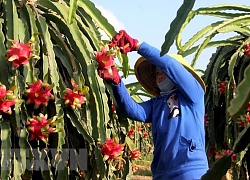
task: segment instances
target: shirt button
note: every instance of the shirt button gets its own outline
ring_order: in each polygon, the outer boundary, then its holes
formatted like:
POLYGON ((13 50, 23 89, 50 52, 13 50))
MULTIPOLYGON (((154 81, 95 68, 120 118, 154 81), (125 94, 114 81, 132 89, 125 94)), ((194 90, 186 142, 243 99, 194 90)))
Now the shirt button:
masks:
POLYGON ((191 146, 191 150, 194 150, 196 147, 195 146, 191 146))

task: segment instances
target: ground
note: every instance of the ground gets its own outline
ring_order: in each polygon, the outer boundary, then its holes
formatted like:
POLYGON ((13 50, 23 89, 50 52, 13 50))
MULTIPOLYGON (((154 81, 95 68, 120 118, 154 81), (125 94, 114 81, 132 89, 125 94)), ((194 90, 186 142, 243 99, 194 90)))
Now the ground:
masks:
POLYGON ((139 165, 137 165, 138 169, 137 170, 133 175, 131 179, 132 180, 152 180, 151 172, 150 167, 149 165, 145 166, 139 165))

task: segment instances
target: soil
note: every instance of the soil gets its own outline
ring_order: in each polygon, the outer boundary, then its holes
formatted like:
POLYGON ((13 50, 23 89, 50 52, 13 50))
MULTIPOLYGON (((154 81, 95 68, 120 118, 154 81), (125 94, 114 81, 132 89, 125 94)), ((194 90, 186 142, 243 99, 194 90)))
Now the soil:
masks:
POLYGON ((132 174, 131 180, 152 180, 152 176, 148 175, 152 173, 151 172, 150 167, 146 166, 143 166, 137 165, 138 169, 137 170, 134 174, 133 176, 132 174))
POLYGON ((152 180, 152 177, 150 176, 143 176, 137 175, 133 175, 131 179, 132 180, 152 180))
MULTIPOLYGON (((131 180, 152 180, 152 176, 146 176, 142 174, 150 174, 151 170, 150 172, 150 167, 143 166, 137 165, 138 169, 135 174, 136 175, 132 175, 131 180)), ((231 173, 233 173, 229 170, 227 174, 223 176, 221 180, 232 180, 232 176, 231 173)))

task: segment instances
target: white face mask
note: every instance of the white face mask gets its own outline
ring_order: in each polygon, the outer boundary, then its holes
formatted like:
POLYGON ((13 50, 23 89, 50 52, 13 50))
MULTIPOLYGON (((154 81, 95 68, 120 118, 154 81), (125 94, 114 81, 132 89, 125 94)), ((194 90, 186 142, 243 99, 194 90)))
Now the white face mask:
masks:
POLYGON ((159 83, 157 83, 158 88, 162 91, 160 92, 167 92, 173 89, 175 86, 172 81, 168 78, 159 83))

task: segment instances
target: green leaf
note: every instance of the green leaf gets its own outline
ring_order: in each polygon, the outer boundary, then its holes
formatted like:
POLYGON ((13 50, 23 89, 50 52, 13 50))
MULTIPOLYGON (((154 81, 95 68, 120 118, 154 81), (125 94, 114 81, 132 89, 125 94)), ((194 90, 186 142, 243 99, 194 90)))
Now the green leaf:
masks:
POLYGON ((136 146, 132 140, 127 136, 126 135, 125 141, 127 144, 130 150, 133 151, 136 147, 136 146))
POLYGON ((193 60, 191 64, 192 67, 194 67, 198 58, 201 53, 201 52, 207 45, 216 34, 218 34, 218 30, 227 26, 230 26, 236 24, 245 23, 249 22, 250 16, 250 15, 246 15, 244 16, 243 16, 231 19, 223 22, 217 26, 213 27, 210 32, 208 32, 207 36, 199 46, 196 52, 193 60))
POLYGON ((243 131, 241 131, 234 143, 233 148, 233 152, 235 153, 239 153, 244 150, 249 146, 250 140, 250 126, 246 126, 248 127, 245 127, 243 131))
POLYGON ((201 178, 201 180, 221 180, 223 176, 227 173, 227 171, 229 168, 231 164, 231 156, 232 155, 229 154, 225 155, 221 158, 216 161, 212 167, 208 170, 206 174, 204 174, 201 178))
POLYGON ((122 179, 125 180, 130 179, 133 173, 132 170, 131 166, 131 162, 128 157, 126 157, 123 159, 127 162, 124 164, 123 172, 123 176, 122 179))
MULTIPOLYGON (((210 41, 206 46, 206 48, 216 47, 223 46, 237 46, 241 45, 241 42, 234 40, 220 40, 216 41, 210 41)), ((187 51, 180 52, 180 51, 176 54, 180 54, 184 57, 185 57, 197 51, 197 50, 199 46, 195 46, 191 48, 186 50, 187 51)))
POLYGON ((20 157, 15 155, 17 154, 15 152, 14 154, 14 158, 13 156, 14 160, 13 159, 14 163, 14 176, 15 180, 22 180, 21 176, 23 171, 22 168, 22 163, 19 161, 18 161, 17 157, 20 157))
POLYGON ((195 67, 197 61, 199 56, 203 50, 204 49, 205 49, 207 45, 212 39, 216 34, 214 34, 216 33, 212 34, 206 37, 207 38, 203 41, 204 42, 199 45, 194 57, 194 58, 191 63, 191 65, 190 63, 191 67, 195 67))
POLYGON ((109 23, 107 19, 103 16, 102 15, 98 8, 96 8, 95 4, 88 0, 79 0, 78 3, 78 5, 84 9, 93 19, 102 30, 111 38, 116 34, 116 32, 113 26, 109 23))
POLYGON ((104 178, 105 176, 105 171, 106 167, 104 162, 103 159, 102 152, 101 154, 100 148, 96 147, 95 146, 94 152, 97 166, 98 172, 99 170, 100 178, 104 178))
POLYGON ((247 27, 242 27, 239 25, 231 25, 224 27, 218 30, 219 33, 225 33, 234 32, 238 32, 239 34, 243 34, 247 36, 249 36, 250 34, 250 29, 247 27))
POLYGON ((68 22, 70 25, 73 21, 73 20, 75 17, 77 6, 77 1, 79 0, 70 0, 70 5, 68 17, 68 22))
MULTIPOLYGON (((18 40, 18 31, 15 30, 18 29, 18 20, 17 9, 15 3, 13 0, 4 0, 3 3, 3 12, 5 12, 5 18, 6 24, 5 22, 6 34, 6 38, 9 39, 14 40, 18 40)), ((7 43, 7 47, 10 47, 12 43, 8 41, 7 43)))
POLYGON ((250 7, 246 5, 234 4, 219 4, 221 5, 217 5, 208 7, 203 7, 198 9, 197 11, 200 12, 204 11, 205 12, 212 12, 225 11, 230 10, 237 11, 250 12, 250 7))
MULTIPOLYGON (((24 9, 27 11, 27 16, 29 16, 29 22, 26 23, 29 24, 30 31, 31 35, 37 34, 38 32, 38 27, 36 25, 36 15, 35 17, 34 13, 29 5, 26 5, 24 9)), ((35 65, 37 61, 37 59, 32 58, 29 62, 29 70, 28 68, 24 69, 24 72, 26 79, 25 81, 28 83, 33 83, 34 81, 34 79, 33 79, 36 75, 37 72, 35 70, 35 65)), ((39 36, 34 36, 35 42, 33 49, 34 50, 33 52, 36 56, 40 57, 40 43, 39 36)))
POLYGON ((176 18, 172 21, 170 25, 170 29, 165 36, 165 40, 163 44, 162 43, 161 52, 161 56, 167 53, 168 53, 169 50, 175 39, 177 34, 179 33, 182 25, 185 21, 189 13, 192 9, 194 5, 195 1, 196 0, 184 0, 184 1, 180 8, 178 9, 176 18))
MULTIPOLYGON (((91 97, 95 97, 90 105, 92 106, 91 111, 91 116, 87 117, 92 121, 92 127, 96 127, 96 129, 93 133, 93 138, 96 139, 101 138, 101 142, 104 142, 106 138, 105 132, 106 130, 104 121, 107 121, 105 114, 108 113, 104 111, 102 102, 103 98, 99 91, 99 85, 96 80, 96 68, 92 62, 90 61, 95 57, 89 52, 93 51, 92 47, 87 43, 88 41, 84 35, 79 30, 79 26, 78 28, 77 24, 75 20, 71 25, 66 25, 62 18, 53 14, 43 14, 46 18, 50 18, 52 20, 62 28, 69 41, 70 44, 74 50, 75 55, 78 59, 78 60, 82 67, 83 73, 85 77, 87 85, 89 85, 91 90, 89 93, 91 97), (97 123, 94 123, 94 120, 98 120, 97 123)), ((62 4, 55 3, 58 9, 64 17, 67 16, 67 12, 62 4)), ((46 4, 48 3, 50 2, 46 2, 46 4)))
POLYGON ((206 11, 201 11, 197 10, 196 13, 198 15, 204 15, 216 17, 230 19, 241 16, 248 14, 246 13, 232 13, 222 12, 210 11, 204 10, 206 11))
MULTIPOLYGON (((58 163, 56 167, 57 167, 58 171, 57 169, 58 174, 57 176, 57 180, 69 180, 69 174, 68 176, 69 167, 65 166, 65 162, 69 161, 68 160, 69 152, 66 152, 65 150, 61 152, 60 151, 60 155, 61 155, 58 163)), ((59 157, 59 154, 58 155, 59 157)))
POLYGON ((0 125, 1 129, 1 179, 8 179, 10 171, 9 166, 10 161, 11 157, 11 134, 10 123, 9 119, 2 119, 2 121, 0 125))
POLYGON ((25 171, 27 166, 26 160, 28 160, 29 154, 27 154, 27 150, 30 150, 31 152, 31 148, 28 142, 28 135, 25 127, 23 130, 22 128, 20 132, 19 143, 20 151, 20 155, 21 161, 20 159, 22 166, 22 173, 23 175, 25 171))
MULTIPOLYGON (((54 46, 54 50, 56 57, 58 57, 65 68, 65 69, 68 73, 71 76, 69 77, 73 77, 73 69, 72 65, 69 60, 69 58, 67 58, 67 55, 66 57, 64 53, 66 53, 62 51, 65 49, 60 49, 60 47, 56 46, 54 46)), ((72 57, 72 60, 74 60, 74 57, 72 57)))
POLYGON ((250 78, 250 65, 245 69, 244 78, 241 82, 240 82, 235 91, 236 93, 236 94, 235 98, 231 100, 230 105, 228 108, 228 113, 229 111, 230 116, 237 117, 245 112, 247 106, 250 100, 250 88, 249 84, 250 78))
POLYGON ((72 124, 75 126, 79 133, 83 135, 84 139, 86 139, 89 143, 93 143, 93 140, 91 136, 90 137, 88 133, 84 128, 83 129, 84 125, 81 121, 82 121, 80 117, 76 115, 77 114, 72 111, 73 110, 68 109, 66 112, 67 117, 71 120, 72 124))
MULTIPOLYGON (((0 70, 0 82, 6 86, 8 87, 8 76, 9 76, 8 72, 8 68, 6 58, 5 60, 6 51, 4 43, 5 39, 3 31, 0 31, 0 65, 1 63, 0 70)), ((2 23, 3 23, 1 19, 0 18, 1 23, 0 21, 0 29, 4 28, 2 27, 2 23)))

